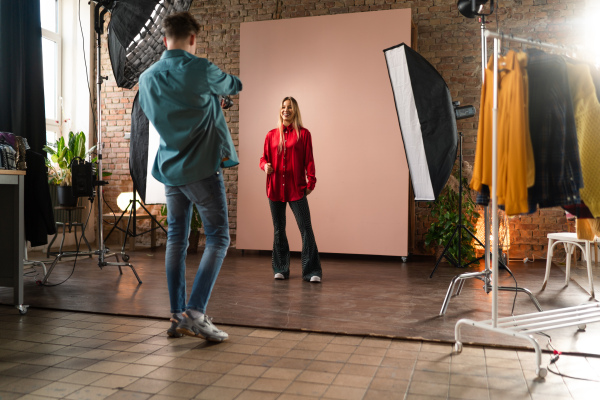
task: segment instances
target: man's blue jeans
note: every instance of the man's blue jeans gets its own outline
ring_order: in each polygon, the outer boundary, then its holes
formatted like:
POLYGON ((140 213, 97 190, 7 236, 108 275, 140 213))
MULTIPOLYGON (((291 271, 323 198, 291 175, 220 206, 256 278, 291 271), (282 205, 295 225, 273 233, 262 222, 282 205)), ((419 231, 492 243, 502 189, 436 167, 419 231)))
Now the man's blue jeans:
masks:
POLYGON ((167 200, 167 214, 168 230, 165 262, 170 301, 171 313, 183 312, 188 308, 205 313, 208 302, 230 242, 227 205, 222 173, 220 169, 211 176, 200 181, 180 186, 164 186, 167 200), (186 306, 187 293, 185 276, 186 266, 185 262, 186 258, 192 211, 192 203, 196 205, 202 220, 206 237, 206 244, 193 285, 189 301, 186 306))

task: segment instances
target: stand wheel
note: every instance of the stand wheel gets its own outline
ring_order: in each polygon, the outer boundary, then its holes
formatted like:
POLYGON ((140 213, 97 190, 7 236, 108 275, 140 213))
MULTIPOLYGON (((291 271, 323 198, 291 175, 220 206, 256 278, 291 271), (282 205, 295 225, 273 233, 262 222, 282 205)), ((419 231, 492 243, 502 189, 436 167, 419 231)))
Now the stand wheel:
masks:
POLYGON ((128 262, 130 258, 129 255, 125 254, 122 254, 122 257, 121 257, 124 262, 128 262))
POLYGON ((543 378, 547 376, 548 370, 545 368, 537 368, 536 371, 536 375, 541 378, 543 378))
POLYGON ((402 256, 401 259, 403 263, 406 263, 408 261, 408 257, 404 256, 402 256))
POLYGON ((587 325, 585 324, 580 324, 576 326, 578 327, 578 329, 582 331, 586 330, 587 325))
POLYGON ((21 315, 25 315, 26 314, 28 310, 28 306, 26 305, 20 305, 16 307, 21 315))
POLYGON ((463 346, 461 342, 456 342, 454 346, 454 350, 456 354, 460 354, 462 352, 463 346))

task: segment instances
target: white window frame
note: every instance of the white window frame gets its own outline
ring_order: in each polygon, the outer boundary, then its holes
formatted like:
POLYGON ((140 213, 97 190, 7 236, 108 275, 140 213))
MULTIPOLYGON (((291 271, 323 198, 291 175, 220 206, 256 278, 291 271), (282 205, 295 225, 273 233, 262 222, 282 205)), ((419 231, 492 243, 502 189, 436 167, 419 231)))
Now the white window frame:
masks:
POLYGON ((46 131, 52 131, 56 133, 56 140, 61 136, 61 129, 63 116, 62 113, 62 90, 61 92, 62 84, 62 48, 61 19, 61 0, 56 0, 57 5, 56 26, 57 32, 53 32, 43 28, 41 29, 42 33, 42 37, 57 43, 56 66, 56 97, 55 101, 56 107, 56 119, 46 118, 46 131))

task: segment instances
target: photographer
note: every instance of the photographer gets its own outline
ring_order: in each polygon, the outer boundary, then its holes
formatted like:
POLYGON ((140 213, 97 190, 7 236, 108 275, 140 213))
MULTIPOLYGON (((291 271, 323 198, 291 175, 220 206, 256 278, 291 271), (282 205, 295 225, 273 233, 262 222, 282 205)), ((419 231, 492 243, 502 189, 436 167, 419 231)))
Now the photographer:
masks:
POLYGON ((236 166, 239 162, 221 107, 227 106, 225 96, 237 94, 242 88, 240 80, 235 76, 224 73, 208 60, 194 56, 200 25, 189 12, 170 15, 164 21, 166 51, 162 54, 161 59, 142 74, 139 81, 140 105, 150 121, 156 128, 161 138, 152 173, 157 180, 165 184, 168 230, 165 260, 172 318, 172 324, 166 333, 172 337, 179 337, 183 334, 201 337, 211 341, 222 341, 228 339, 228 335, 214 326, 205 313, 208 302, 230 242, 227 203, 221 168, 236 166), (185 273, 186 267, 185 263, 192 210, 192 203, 196 205, 202 219, 206 236, 206 245, 187 304, 185 273))

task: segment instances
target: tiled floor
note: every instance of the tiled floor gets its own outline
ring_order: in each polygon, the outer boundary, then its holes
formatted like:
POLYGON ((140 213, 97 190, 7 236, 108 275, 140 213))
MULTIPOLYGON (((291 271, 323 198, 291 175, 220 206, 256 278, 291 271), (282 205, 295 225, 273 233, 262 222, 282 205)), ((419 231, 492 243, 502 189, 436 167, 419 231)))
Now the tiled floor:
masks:
MULTIPOLYGON (((32 309, 23 317, 12 307, 0 306, 0 399, 206 399, 344 399, 511 399, 598 399, 600 383, 564 378, 551 374, 544 380, 535 379, 533 353, 513 350, 466 346, 460 355, 452 354, 451 344, 227 326, 219 326, 230 334, 230 341, 213 345, 195 338, 168 339, 165 333, 169 323, 164 320, 32 309)), ((555 366, 563 373, 600 381, 600 359, 563 355, 555 366)), ((544 355, 543 364, 547 365, 550 355, 544 355)))

